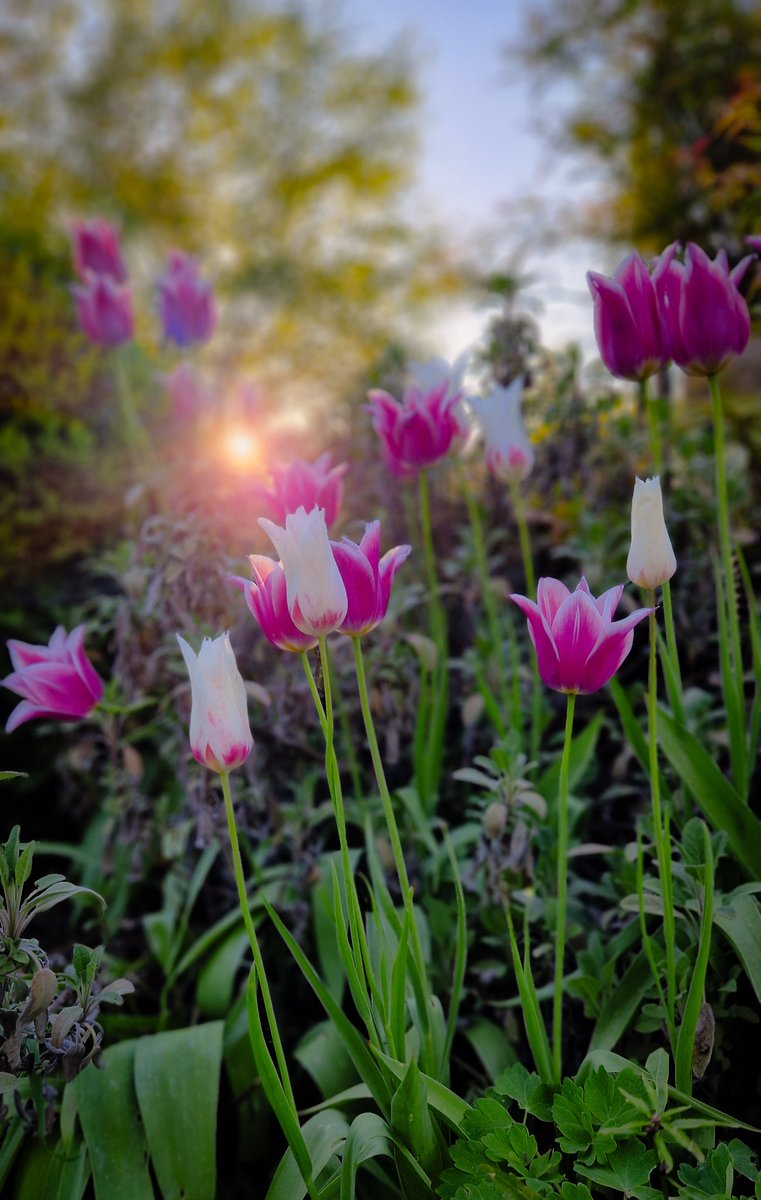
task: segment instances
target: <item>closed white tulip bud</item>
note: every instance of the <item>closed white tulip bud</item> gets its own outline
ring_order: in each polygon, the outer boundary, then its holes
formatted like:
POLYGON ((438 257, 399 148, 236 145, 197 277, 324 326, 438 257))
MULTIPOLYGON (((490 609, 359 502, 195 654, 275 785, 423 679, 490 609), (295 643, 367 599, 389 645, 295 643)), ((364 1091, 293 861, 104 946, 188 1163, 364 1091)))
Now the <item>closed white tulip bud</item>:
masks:
POLYGON ((484 436, 487 466, 496 478, 507 483, 524 481, 532 470, 535 457, 533 447, 524 425, 521 410, 523 390, 523 378, 519 376, 507 387, 496 386, 487 397, 470 397, 469 402, 484 436))
POLYGON ((348 604, 347 592, 331 548, 323 509, 315 508, 309 513, 302 506, 293 513, 286 515, 285 529, 264 518, 259 518, 259 525, 267 533, 280 557, 286 576, 287 603, 291 618, 299 630, 314 637, 319 638, 339 628, 347 614, 348 604))
POLYGON ((190 745, 195 758, 210 769, 223 774, 242 764, 250 753, 253 743, 248 716, 245 686, 239 672, 228 634, 226 633, 214 639, 204 638, 198 656, 181 636, 177 636, 190 678, 192 697, 190 728, 190 745))
POLYGON ((631 513, 631 546, 627 561, 627 572, 631 581, 643 588, 652 590, 669 580, 676 570, 677 564, 664 519, 662 495, 659 476, 644 480, 636 478, 631 513))

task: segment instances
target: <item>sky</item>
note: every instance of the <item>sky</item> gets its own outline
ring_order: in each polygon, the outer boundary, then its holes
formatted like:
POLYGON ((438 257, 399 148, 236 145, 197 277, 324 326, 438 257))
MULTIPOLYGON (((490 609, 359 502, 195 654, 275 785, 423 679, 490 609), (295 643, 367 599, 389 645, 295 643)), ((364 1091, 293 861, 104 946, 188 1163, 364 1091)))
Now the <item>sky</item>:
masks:
MULTIPOLYGON (((415 51, 422 94, 422 150, 417 188, 419 211, 434 215, 445 226, 456 246, 480 245, 484 262, 498 270, 507 264, 506 250, 520 248, 519 266, 532 280, 524 299, 533 307, 546 344, 557 349, 572 341, 580 343, 587 359, 595 354, 590 298, 585 283, 586 269, 610 269, 609 251, 585 243, 541 240, 531 215, 531 197, 556 204, 577 198, 580 204, 595 181, 580 178, 577 163, 551 152, 548 139, 538 131, 538 120, 551 125, 557 97, 537 98, 535 81, 504 55, 504 47, 518 41, 525 26, 529 0, 344 0, 342 9, 359 49, 381 51, 402 32, 415 51)), ((450 313, 437 329, 437 336, 448 343, 439 350, 451 356, 483 331, 486 315, 471 304, 450 313)))

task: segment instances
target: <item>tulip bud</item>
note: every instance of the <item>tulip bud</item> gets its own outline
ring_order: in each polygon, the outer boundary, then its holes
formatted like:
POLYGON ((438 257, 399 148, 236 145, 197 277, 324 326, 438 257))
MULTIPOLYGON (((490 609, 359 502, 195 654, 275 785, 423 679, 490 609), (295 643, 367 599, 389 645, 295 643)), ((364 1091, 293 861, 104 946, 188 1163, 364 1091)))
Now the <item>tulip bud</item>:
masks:
POLYGON ((633 496, 631 515, 631 546, 627 561, 627 572, 630 580, 641 587, 652 590, 669 580, 676 570, 676 561, 664 520, 662 496, 659 476, 645 480, 636 479, 633 496))
POLYGON ((309 513, 302 507, 287 515, 284 528, 262 517, 258 523, 271 539, 279 555, 285 572, 288 609, 297 628, 315 638, 319 638, 340 627, 347 614, 348 604, 347 592, 329 542, 324 512, 321 508, 315 508, 309 513))
POLYGON ((248 716, 244 682, 238 670, 229 635, 225 633, 215 639, 205 638, 198 656, 181 636, 177 637, 190 678, 192 697, 190 728, 190 744, 194 757, 210 769, 223 774, 242 764, 250 753, 253 743, 248 716))

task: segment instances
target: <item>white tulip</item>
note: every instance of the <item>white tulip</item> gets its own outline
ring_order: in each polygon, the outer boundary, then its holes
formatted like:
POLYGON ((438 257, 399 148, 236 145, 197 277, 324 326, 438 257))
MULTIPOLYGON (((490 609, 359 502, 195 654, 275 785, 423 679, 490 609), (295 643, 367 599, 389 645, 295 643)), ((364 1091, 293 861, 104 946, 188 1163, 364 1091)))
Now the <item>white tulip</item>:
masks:
POLYGON ((315 508, 309 513, 302 507, 287 515, 284 528, 265 518, 259 518, 259 524, 271 539, 285 570, 288 608, 294 623, 301 631, 317 638, 339 628, 347 614, 348 602, 346 589, 331 549, 323 508, 315 508))
POLYGON ((227 632, 214 639, 204 638, 198 656, 181 636, 177 637, 190 678, 192 697, 190 728, 190 746, 196 759, 209 768, 223 774, 240 765, 247 759, 253 745, 248 715, 245 688, 227 632))
POLYGON ((641 587, 651 590, 669 580, 676 570, 677 564, 664 519, 662 495, 659 476, 644 480, 637 478, 635 482, 631 514, 631 546, 627 561, 627 572, 630 580, 641 587))
POLYGON ((504 482, 524 481, 531 472, 535 458, 533 447, 524 426, 521 411, 523 388, 523 378, 519 376, 507 387, 496 386, 487 397, 470 397, 469 401, 477 421, 484 435, 487 465, 493 474, 504 482))

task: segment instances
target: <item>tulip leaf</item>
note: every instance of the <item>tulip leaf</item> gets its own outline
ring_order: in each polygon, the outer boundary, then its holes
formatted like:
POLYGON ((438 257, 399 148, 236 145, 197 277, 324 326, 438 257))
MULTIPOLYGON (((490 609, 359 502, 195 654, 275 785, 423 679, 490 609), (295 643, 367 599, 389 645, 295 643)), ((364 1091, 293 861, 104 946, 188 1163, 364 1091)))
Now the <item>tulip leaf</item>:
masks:
POLYGON ((589 1051, 613 1049, 638 1011, 652 983, 650 966, 644 953, 640 953, 630 965, 600 1011, 590 1042, 589 1051))
POLYGON ((698 802, 702 811, 714 829, 726 832, 730 847, 737 860, 744 865, 754 879, 761 879, 761 822, 745 804, 739 794, 717 765, 709 752, 694 734, 672 716, 667 710, 659 707, 658 714, 659 735, 662 748, 673 769, 698 802))
MULTIPOLYGON (((348 1120, 344 1114, 335 1110, 326 1110, 316 1114, 303 1125, 302 1132, 315 1177, 333 1163, 338 1171, 339 1165, 336 1156, 345 1143, 349 1126, 348 1120)), ((289 1147, 281 1160, 266 1196, 266 1200, 302 1200, 307 1194, 307 1187, 293 1153, 289 1147)))
POLYGON ((223 1023, 219 1021, 192 1027, 164 1032, 138 1040, 134 1066, 135 1087, 154 1169, 164 1200, 213 1200, 216 1192, 216 1140, 218 1094, 223 1045, 223 1023))
MULTIPOLYGON (((101 1059, 102 1069, 88 1068, 76 1078, 78 1112, 89 1154, 97 1198, 106 1197, 110 1200, 154 1200, 154 1191, 147 1166, 148 1150, 140 1118, 134 1084, 134 1063, 136 1042, 127 1041, 106 1049, 101 1059)), ((153 1040, 145 1038, 146 1046, 153 1040)))
POLYGON ((751 894, 735 894, 722 898, 721 905, 716 908, 714 914, 714 922, 727 938, 735 950, 751 983, 759 1003, 761 1003, 761 910, 758 902, 751 894))

